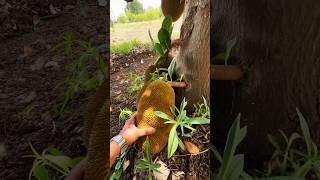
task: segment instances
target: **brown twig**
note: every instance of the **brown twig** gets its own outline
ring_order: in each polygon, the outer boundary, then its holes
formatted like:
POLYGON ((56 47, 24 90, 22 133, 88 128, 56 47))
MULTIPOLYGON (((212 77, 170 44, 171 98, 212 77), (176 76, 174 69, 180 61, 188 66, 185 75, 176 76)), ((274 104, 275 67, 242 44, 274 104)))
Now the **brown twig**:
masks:
POLYGON ((169 81, 171 82, 167 82, 170 86, 175 87, 186 87, 189 85, 185 82, 173 82, 169 81))
POLYGON ((210 150, 208 149, 205 150, 200 152, 196 154, 189 154, 177 155, 173 155, 173 157, 178 157, 191 155, 192 156, 201 154, 206 152, 210 150))

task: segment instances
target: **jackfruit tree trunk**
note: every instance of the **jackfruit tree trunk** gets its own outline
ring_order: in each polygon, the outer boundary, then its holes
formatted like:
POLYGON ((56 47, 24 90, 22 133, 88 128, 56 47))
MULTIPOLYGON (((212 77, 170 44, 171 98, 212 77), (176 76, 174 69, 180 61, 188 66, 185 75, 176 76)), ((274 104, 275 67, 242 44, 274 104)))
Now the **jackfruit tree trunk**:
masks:
POLYGON ((215 54, 222 51, 227 41, 237 37, 238 41, 231 54, 244 70, 246 75, 240 82, 213 82, 214 110, 214 132, 212 138, 215 143, 224 142, 231 123, 238 113, 242 114, 241 123, 248 126, 248 132, 241 150, 254 158, 264 159, 268 158, 273 149, 267 138, 267 133, 279 135, 278 128, 288 133, 299 130, 299 122, 295 107, 299 108, 305 116, 312 131, 313 138, 319 143, 320 137, 320 62, 320 10, 320 1, 315 0, 303 1, 268 0, 224 0, 212 0, 212 45, 215 54))
POLYGON ((189 107, 187 108, 191 109, 196 102, 202 101, 202 96, 204 96, 209 103, 210 87, 210 0, 202 0, 196 1, 190 0, 186 0, 183 23, 181 27, 181 32, 180 36, 181 42, 180 49, 179 53, 177 57, 177 70, 178 74, 183 75, 185 80, 188 84, 188 87, 177 93, 177 102, 180 102, 184 96, 188 102, 189 107))

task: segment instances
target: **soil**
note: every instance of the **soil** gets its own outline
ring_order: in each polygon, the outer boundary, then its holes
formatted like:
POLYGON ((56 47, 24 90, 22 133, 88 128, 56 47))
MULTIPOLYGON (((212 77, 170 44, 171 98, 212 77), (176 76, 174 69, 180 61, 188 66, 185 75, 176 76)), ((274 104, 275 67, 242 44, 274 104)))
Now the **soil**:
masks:
MULTIPOLYGON (((71 32, 74 38, 93 42, 93 46, 101 47, 107 43, 108 29, 108 6, 99 6, 95 0, 78 2, 74 0, 59 0, 11 1, 0 0, 0 20, 2 24, 0 30, 1 37, 0 50, 0 107, 1 111, 0 120, 0 179, 13 180, 27 179, 34 159, 23 156, 32 154, 29 142, 39 152, 50 146, 58 148, 66 155, 72 157, 85 156, 86 150, 82 141, 82 134, 83 116, 89 96, 94 93, 82 94, 73 99, 67 107, 66 111, 62 117, 58 119, 53 118, 48 112, 60 93, 52 89, 69 75, 63 67, 72 60, 61 55, 57 56, 49 52, 50 48, 61 42, 61 35, 66 32, 71 32), (28 108, 32 111, 27 112, 28 108)), ((103 47, 105 57, 109 56, 103 47)))
MULTIPOLYGON (((115 54, 111 55, 111 82, 111 124, 114 124, 110 127, 112 131, 111 133, 111 137, 117 134, 120 130, 124 123, 125 122, 119 122, 118 118, 120 110, 126 107, 134 111, 136 110, 136 94, 128 98, 123 98, 123 95, 127 93, 128 88, 130 85, 130 80, 127 76, 129 72, 133 72, 141 76, 149 65, 150 65, 156 60, 157 56, 152 52, 141 50, 142 48, 137 47, 128 54, 115 54)), ((169 179, 210 179, 210 163, 208 146, 209 148, 210 126, 197 126, 198 133, 192 138, 184 139, 193 143, 199 147, 204 153, 195 156, 187 155, 189 153, 178 150, 174 156, 168 161, 166 149, 162 152, 153 156, 153 159, 157 159, 163 161, 171 171, 169 179), (173 178, 174 174, 180 174, 184 174, 179 178, 173 178)), ((122 179, 145 179, 145 174, 140 174, 135 172, 135 161, 143 157, 142 151, 135 146, 133 146, 129 151, 126 160, 130 164, 122 175, 122 179)))

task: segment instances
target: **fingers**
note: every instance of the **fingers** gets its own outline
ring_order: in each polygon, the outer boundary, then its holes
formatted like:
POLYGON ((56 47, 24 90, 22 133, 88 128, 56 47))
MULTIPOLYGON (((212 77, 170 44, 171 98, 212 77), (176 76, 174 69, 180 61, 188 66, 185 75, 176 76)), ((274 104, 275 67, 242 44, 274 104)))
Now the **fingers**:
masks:
POLYGON ((138 132, 139 136, 146 136, 154 134, 156 131, 156 129, 154 128, 147 128, 145 129, 139 129, 138 132))

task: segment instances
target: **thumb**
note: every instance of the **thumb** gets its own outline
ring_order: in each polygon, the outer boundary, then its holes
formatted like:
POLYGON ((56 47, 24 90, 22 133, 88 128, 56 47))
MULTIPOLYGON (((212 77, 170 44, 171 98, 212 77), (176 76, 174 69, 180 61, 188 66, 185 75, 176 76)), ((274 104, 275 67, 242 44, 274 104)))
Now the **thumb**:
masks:
POLYGON ((145 136, 154 134, 156 131, 156 129, 154 128, 147 128, 143 129, 139 129, 139 136, 145 136))

